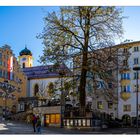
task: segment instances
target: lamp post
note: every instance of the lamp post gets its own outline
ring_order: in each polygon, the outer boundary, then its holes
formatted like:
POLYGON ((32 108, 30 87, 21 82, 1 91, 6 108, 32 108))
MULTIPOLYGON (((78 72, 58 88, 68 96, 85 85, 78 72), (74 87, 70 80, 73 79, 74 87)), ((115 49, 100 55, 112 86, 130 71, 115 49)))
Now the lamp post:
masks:
POLYGON ((139 75, 138 71, 140 70, 140 67, 134 67, 133 70, 137 72, 136 81, 136 88, 137 86, 136 91, 136 134, 138 134, 138 76, 139 78, 138 73, 139 75))

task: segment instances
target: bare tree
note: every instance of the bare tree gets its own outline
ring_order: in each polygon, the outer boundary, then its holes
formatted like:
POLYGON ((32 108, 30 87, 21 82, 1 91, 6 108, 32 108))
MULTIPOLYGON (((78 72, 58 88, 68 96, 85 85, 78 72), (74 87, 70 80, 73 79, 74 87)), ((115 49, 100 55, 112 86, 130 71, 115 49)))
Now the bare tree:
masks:
POLYGON ((40 57, 41 62, 46 63, 46 59, 52 62, 59 63, 70 62, 70 60, 74 54, 80 53, 81 55, 81 64, 80 81, 79 90, 80 94, 79 101, 80 99, 81 116, 85 116, 85 97, 86 77, 88 69, 88 54, 90 51, 94 51, 100 48, 112 45, 115 39, 121 37, 122 33, 122 21, 123 17, 121 16, 122 10, 117 7, 109 7, 103 6, 87 7, 89 6, 82 7, 77 6, 73 7, 61 7, 59 12, 54 12, 48 13, 48 14, 45 18, 45 27, 43 32, 41 36, 40 37, 44 39, 44 42, 45 46, 43 52, 43 56, 40 57))

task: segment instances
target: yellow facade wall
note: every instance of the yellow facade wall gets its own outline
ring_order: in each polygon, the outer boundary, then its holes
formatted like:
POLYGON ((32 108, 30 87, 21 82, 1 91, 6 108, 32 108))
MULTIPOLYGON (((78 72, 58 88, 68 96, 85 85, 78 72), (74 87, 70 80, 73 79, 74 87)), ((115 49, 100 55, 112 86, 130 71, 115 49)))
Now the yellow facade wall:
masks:
POLYGON ((29 55, 23 55, 18 57, 19 59, 19 63, 21 66, 22 68, 23 63, 25 63, 25 67, 32 67, 33 65, 33 57, 29 55), (22 61, 23 58, 26 58, 26 61, 22 61))
MULTIPOLYGON (((2 47, 1 49, 0 47, 0 53, 2 56, 0 59, 0 60, 2 63, 0 66, 0 70, 7 72, 8 72, 8 58, 12 56, 13 56, 13 72, 14 76, 13 80, 8 80, 8 78, 4 76, 5 75, 0 76, 0 82, 4 82, 5 80, 9 82, 8 83, 16 87, 16 89, 20 89, 21 91, 22 92, 17 91, 17 90, 11 94, 15 95, 16 99, 14 100, 10 99, 6 99, 6 100, 5 102, 5 98, 0 96, 0 107, 5 108, 5 104, 9 109, 10 110, 11 110, 13 105, 15 105, 17 110, 18 104, 18 98, 21 97, 26 97, 26 84, 27 78, 21 70, 18 62, 16 58, 13 54, 12 50, 6 47, 2 47), (16 79, 20 79, 21 82, 20 82, 16 79)), ((0 94, 2 94, 2 92, 5 92, 1 90, 3 89, 0 89, 0 94)))

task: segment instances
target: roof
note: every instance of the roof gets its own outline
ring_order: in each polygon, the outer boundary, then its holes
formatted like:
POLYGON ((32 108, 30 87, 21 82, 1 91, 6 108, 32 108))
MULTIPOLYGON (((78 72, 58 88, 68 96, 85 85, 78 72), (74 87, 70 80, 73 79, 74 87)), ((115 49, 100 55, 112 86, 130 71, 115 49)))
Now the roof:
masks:
POLYGON ((23 49, 20 53, 19 52, 20 56, 25 55, 31 55, 32 57, 32 54, 30 50, 29 49, 28 50, 26 46, 25 49, 23 49))
POLYGON ((25 74, 26 75, 28 79, 32 79, 47 78, 51 78, 60 77, 61 75, 60 71, 61 72, 65 72, 65 76, 69 76, 73 74, 72 73, 68 68, 68 67, 65 66, 67 65, 61 65, 57 67, 54 65, 46 65, 44 66, 40 66, 32 67, 24 68, 22 69, 25 74))
MULTIPOLYGON (((125 42, 115 45, 104 47, 95 49, 94 52, 101 50, 113 48, 119 49, 120 48, 126 47, 127 48, 135 46, 139 46, 140 45, 140 41, 135 41, 131 42, 125 42)), ((79 55, 80 57, 81 53, 82 52, 80 52, 75 54, 74 53, 73 58, 78 56, 79 55)), ((89 53, 93 53, 93 51, 89 51, 91 52, 87 52, 89 53)))
POLYGON ((18 98, 18 101, 27 101, 38 100, 38 97, 22 97, 18 98))

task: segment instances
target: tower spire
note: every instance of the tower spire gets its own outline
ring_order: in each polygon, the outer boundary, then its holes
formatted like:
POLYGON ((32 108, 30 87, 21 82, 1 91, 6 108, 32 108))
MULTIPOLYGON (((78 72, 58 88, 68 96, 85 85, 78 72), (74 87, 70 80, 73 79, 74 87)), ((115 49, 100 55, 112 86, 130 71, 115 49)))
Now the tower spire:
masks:
POLYGON ((27 44, 25 44, 25 49, 27 49, 27 44))

